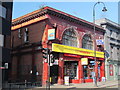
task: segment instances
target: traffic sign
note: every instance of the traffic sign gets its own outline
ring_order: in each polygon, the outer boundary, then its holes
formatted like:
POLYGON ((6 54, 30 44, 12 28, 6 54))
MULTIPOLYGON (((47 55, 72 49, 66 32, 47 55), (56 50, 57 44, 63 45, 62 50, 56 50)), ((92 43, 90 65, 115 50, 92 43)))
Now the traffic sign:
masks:
POLYGON ((104 45, 104 43, 103 39, 97 39, 96 42, 97 45, 104 45))

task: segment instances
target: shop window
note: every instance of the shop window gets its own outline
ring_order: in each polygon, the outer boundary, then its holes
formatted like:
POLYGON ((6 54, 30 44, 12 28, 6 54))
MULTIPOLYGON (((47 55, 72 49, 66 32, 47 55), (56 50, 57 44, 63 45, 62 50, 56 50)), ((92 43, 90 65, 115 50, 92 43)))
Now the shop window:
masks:
POLYGON ((84 74, 83 72, 84 76, 84 79, 93 79, 94 73, 94 63, 96 62, 92 61, 89 61, 88 65, 84 65, 83 68, 83 70, 84 74))
POLYGON ((24 42, 27 43, 29 42, 29 38, 28 33, 29 35, 28 28, 26 28, 24 34, 24 42))
POLYGON ((63 45, 74 46, 72 47, 77 47, 77 37, 73 28, 69 28, 71 29, 67 29, 63 34, 63 36, 62 41, 63 45))
POLYGON ((65 76, 69 76, 71 80, 72 79, 78 79, 77 75, 78 77, 78 62, 76 61, 65 61, 64 66, 64 74, 65 76))
POLYGON ((93 50, 93 42, 90 35, 89 34, 85 34, 83 37, 82 42, 82 48, 93 50))

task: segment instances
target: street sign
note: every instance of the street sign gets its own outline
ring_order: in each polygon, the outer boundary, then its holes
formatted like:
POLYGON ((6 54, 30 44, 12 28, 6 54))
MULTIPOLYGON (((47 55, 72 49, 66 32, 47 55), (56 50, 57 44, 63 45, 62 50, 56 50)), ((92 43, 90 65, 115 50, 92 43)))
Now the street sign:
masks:
POLYGON ((97 39, 96 42, 97 45, 104 45, 104 43, 103 39, 97 39))

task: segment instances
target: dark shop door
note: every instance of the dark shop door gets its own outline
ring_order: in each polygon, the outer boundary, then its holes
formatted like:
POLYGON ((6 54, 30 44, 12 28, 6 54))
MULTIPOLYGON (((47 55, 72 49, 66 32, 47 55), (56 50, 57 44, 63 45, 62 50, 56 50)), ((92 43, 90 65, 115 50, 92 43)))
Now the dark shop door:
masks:
POLYGON ((57 83, 58 79, 58 65, 52 65, 54 66, 50 66, 50 74, 51 80, 51 84, 53 84, 57 83))

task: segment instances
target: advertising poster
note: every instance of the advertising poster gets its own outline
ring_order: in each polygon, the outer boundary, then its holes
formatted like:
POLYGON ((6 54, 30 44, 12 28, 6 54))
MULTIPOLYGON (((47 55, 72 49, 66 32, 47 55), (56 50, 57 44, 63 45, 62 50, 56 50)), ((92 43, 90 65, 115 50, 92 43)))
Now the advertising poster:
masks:
POLYGON ((48 40, 52 40, 55 39, 55 29, 48 29, 48 40))

